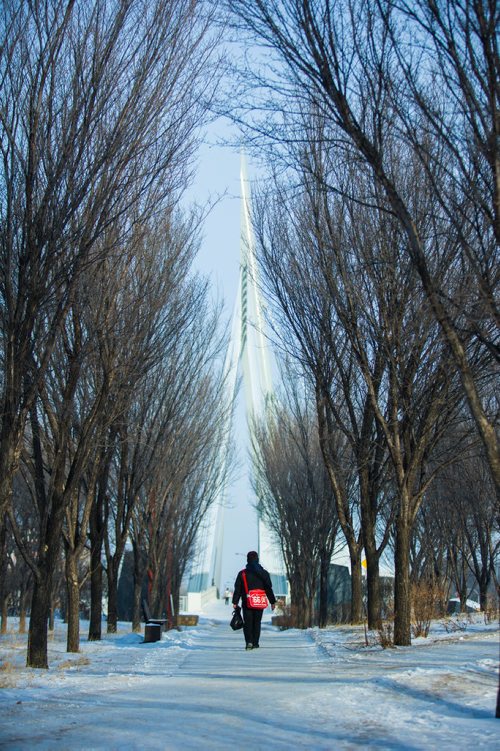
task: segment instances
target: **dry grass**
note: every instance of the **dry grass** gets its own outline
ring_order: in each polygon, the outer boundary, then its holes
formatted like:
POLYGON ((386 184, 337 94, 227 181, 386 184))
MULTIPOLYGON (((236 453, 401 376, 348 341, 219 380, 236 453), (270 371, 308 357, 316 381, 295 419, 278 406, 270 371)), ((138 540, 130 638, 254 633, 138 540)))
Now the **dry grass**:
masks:
POLYGON ((90 659, 84 656, 81 656, 75 659, 69 659, 62 662, 57 665, 57 670, 63 670, 71 668, 79 668, 85 666, 90 665, 90 659))
POLYGON ((377 632, 378 636, 378 643, 383 649, 390 648, 394 646, 394 626, 392 621, 388 621, 383 623, 377 632))
POLYGON ((14 664, 8 661, 2 661, 0 664, 0 688, 11 688, 15 687, 16 683, 16 677, 15 673, 16 669, 14 664))
POLYGON ((272 623, 281 630, 287 630, 296 626, 296 615, 295 610, 292 605, 287 604, 282 600, 277 600, 277 606, 272 617, 272 623))

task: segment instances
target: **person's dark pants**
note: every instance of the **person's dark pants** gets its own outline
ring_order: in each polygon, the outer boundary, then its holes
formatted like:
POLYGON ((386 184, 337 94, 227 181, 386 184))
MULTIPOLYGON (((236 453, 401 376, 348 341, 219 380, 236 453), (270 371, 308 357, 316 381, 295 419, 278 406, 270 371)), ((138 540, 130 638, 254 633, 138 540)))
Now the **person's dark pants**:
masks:
POLYGON ((263 612, 263 610, 255 609, 243 608, 244 632, 245 640, 248 645, 250 643, 254 646, 259 645, 260 634, 261 630, 261 623, 263 612))

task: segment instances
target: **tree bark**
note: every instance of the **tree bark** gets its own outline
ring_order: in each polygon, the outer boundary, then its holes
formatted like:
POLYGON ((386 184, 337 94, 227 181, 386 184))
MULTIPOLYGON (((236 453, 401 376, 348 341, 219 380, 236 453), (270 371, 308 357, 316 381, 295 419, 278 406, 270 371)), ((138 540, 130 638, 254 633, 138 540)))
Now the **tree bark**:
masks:
POLYGON ((379 558, 376 552, 365 546, 367 573, 367 613, 368 629, 378 630, 382 625, 381 611, 380 576, 379 567, 379 558))
POLYGON ((80 592, 77 565, 77 558, 71 550, 66 550, 66 574, 67 598, 67 652, 71 652, 75 653, 79 652, 79 610, 80 592))
POLYGON ((6 514, 2 514, 0 517, 0 592, 1 614, 1 618, 0 633, 5 634, 7 631, 7 606, 9 595, 6 591, 6 583, 5 585, 7 570, 6 543, 7 535, 6 514))
POLYGON ((363 601, 361 561, 359 549, 354 549, 349 545, 349 551, 351 567, 351 597, 350 622, 353 624, 361 623, 363 620, 363 601))
POLYGON ((90 517, 90 546, 91 550, 90 559, 90 591, 91 597, 88 641, 101 640, 102 632, 102 606, 103 584, 102 549, 104 529, 104 523, 102 517, 102 503, 100 499, 100 493, 98 493, 90 517))
POLYGON ((63 514, 60 494, 55 493, 52 499, 52 513, 47 520, 46 533, 40 536, 40 543, 39 558, 33 591, 28 638, 27 666, 37 668, 47 668, 47 639, 49 612, 52 604, 53 588, 53 580, 59 558, 63 514))
POLYGON ((145 576, 145 566, 141 564, 142 552, 140 544, 138 544, 137 539, 133 539, 133 546, 134 568, 134 583, 133 606, 132 627, 132 631, 136 632, 140 632, 141 628, 142 604, 142 586, 145 576))
POLYGON ((368 628, 375 630, 380 628, 381 624, 381 603, 379 569, 379 557, 376 544, 374 519, 371 513, 366 508, 369 500, 361 498, 361 510, 364 546, 366 560, 367 582, 367 614, 368 628))
POLYGON ((108 594, 107 625, 107 633, 116 633, 117 631, 118 614, 117 573, 115 570, 114 561, 112 560, 108 565, 107 572, 108 594))
POLYGON ((299 599, 295 603, 297 607, 297 621, 296 628, 305 629, 311 627, 312 623, 312 606, 311 599, 307 596, 307 592, 302 588, 299 599))
POLYGON ((400 511, 396 524, 395 565, 394 600, 395 611, 394 630, 394 644, 398 646, 411 646, 411 607, 409 565, 409 559, 411 526, 408 522, 404 513, 400 511))
POLYGON ((90 585, 91 596, 90 615, 88 639, 90 641, 101 640, 102 634, 102 606, 103 584, 103 575, 102 564, 100 558, 100 549, 98 557, 99 559, 97 563, 97 555, 94 548, 91 553, 91 562, 90 585))
POLYGON ((479 602, 481 611, 486 612, 488 603, 487 599, 488 583, 480 582, 479 587, 479 602))
POLYGON ((14 435, 16 428, 14 420, 8 420, 8 416, 5 412, 6 408, 4 404, 4 414, 2 420, 2 430, 0 436, 0 512, 4 517, 4 512, 10 507, 13 491, 13 478, 18 466, 19 456, 19 451, 15 444, 18 436, 14 435))
POLYGON ((55 623, 55 613, 56 605, 54 593, 51 593, 49 612, 48 629, 50 631, 54 631, 55 623))
POLYGON ((10 599, 10 595, 8 594, 2 597, 1 608, 1 619, 0 634, 7 634, 8 618, 8 604, 10 599))
POLYGON ((319 597, 318 626, 323 629, 327 624, 328 620, 328 577, 331 555, 329 554, 322 553, 320 557, 319 597))
POLYGON ((140 632, 141 628, 141 596, 142 592, 141 579, 134 576, 134 585, 133 606, 132 629, 133 632, 140 632))
POLYGON ((24 634, 26 631, 26 622, 27 600, 29 591, 26 587, 21 590, 20 601, 19 624, 18 630, 20 634, 24 634))
POLYGON ((29 630, 28 637, 27 666, 35 668, 48 669, 48 664, 47 651, 48 621, 50 605, 50 593, 51 589, 50 572, 50 567, 49 570, 40 570, 40 577, 35 580, 31 606, 29 630))
MULTIPOLYGON (((177 611, 172 607, 173 599, 173 565, 172 546, 170 543, 169 545, 166 558, 166 566, 167 570, 165 592, 165 608, 167 620, 167 630, 173 629, 177 625, 176 618, 177 611)), ((169 537, 171 541, 171 532, 169 537)))

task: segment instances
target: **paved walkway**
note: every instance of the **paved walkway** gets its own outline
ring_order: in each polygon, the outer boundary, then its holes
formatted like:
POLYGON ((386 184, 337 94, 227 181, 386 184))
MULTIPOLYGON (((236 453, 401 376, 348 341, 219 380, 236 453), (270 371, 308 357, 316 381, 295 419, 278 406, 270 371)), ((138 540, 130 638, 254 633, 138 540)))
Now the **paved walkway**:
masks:
MULTIPOLYGON (((296 631, 279 632, 264 627, 259 650, 244 651, 242 634, 227 634, 223 627, 216 628, 210 638, 205 638, 198 647, 205 652, 201 660, 196 650, 190 651, 178 674, 175 684, 175 697, 166 700, 166 708, 179 716, 185 713, 186 727, 196 716, 200 741, 205 748, 223 749, 238 746, 245 749, 335 748, 332 721, 329 729, 323 729, 305 720, 303 710, 311 705, 311 697, 323 695, 325 686, 331 683, 332 672, 330 663, 307 635, 296 631)), ((190 744, 183 746, 183 733, 172 736, 173 748, 191 748, 190 744)))
POLYGON ((52 685, 48 674, 38 673, 48 684, 29 689, 21 702, 14 702, 5 716, 0 713, 0 748, 5 749, 100 749, 125 751, 139 749, 183 750, 200 749, 289 749, 293 748, 330 749, 335 747, 332 720, 328 727, 316 726, 316 720, 304 722, 304 710, 316 693, 319 697, 331 679, 329 660, 307 635, 298 631, 279 632, 264 623, 260 649, 245 652, 242 632, 232 632, 227 623, 208 623, 190 631, 188 648, 153 644, 115 648, 107 654, 110 645, 92 643, 92 649, 100 652, 97 660, 89 653, 90 664, 81 669, 84 677, 76 671, 68 673, 52 685), (35 728, 27 719, 39 712, 35 728))
POLYGON ((242 632, 231 632, 226 618, 223 622, 205 621, 194 630, 170 633, 162 643, 140 644, 137 635, 126 634, 100 643, 82 642, 82 653, 69 669, 62 650, 50 671, 27 672, 27 684, 0 692, 0 748, 15 751, 24 749, 87 751, 222 751, 226 749, 250 751, 389 749, 395 750, 468 749, 474 733, 474 748, 496 749, 498 725, 489 708, 481 708, 477 698, 483 690, 494 700, 492 669, 498 654, 497 634, 480 635, 460 644, 424 647, 417 650, 360 652, 336 648, 330 656, 304 631, 279 632, 264 624, 260 649, 245 652, 242 632))

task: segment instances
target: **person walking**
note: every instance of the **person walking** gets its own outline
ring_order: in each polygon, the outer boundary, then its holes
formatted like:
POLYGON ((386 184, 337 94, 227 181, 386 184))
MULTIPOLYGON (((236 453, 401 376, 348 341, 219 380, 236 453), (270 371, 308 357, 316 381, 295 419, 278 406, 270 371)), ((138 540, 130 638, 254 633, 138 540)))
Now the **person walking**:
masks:
POLYGON ((224 594, 224 600, 226 606, 227 604, 228 606, 231 595, 231 593, 228 587, 226 587, 224 594))
POLYGON ((267 606, 268 600, 273 611, 276 601, 269 573, 260 565, 257 551, 250 551, 247 555, 247 566, 236 576, 232 600, 233 605, 236 609, 241 598, 243 609, 243 618, 244 624, 243 629, 247 650, 258 648, 261 630, 261 623, 263 611, 267 606))

